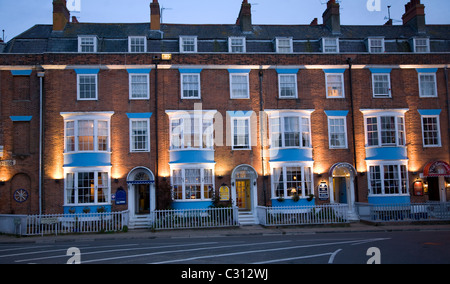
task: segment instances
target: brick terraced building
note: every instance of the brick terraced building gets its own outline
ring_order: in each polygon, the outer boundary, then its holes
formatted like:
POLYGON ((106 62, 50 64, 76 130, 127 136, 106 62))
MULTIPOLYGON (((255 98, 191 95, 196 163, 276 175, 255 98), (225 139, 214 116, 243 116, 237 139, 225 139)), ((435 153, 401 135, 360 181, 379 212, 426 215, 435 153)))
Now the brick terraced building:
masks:
POLYGON ((169 206, 176 208, 206 208, 220 195, 256 218, 256 206, 281 206, 330 203, 347 203, 353 214, 355 202, 378 204, 450 200, 449 100, 448 65, 450 61, 450 25, 425 25, 425 6, 416 0, 406 3, 402 25, 393 25, 391 20, 383 25, 349 26, 340 24, 339 4, 329 0, 320 25, 316 18, 308 25, 256 25, 252 23, 251 5, 244 0, 236 23, 225 25, 189 25, 160 23, 160 4, 155 0, 150 5, 151 23, 129 24, 81 23, 71 18, 65 0, 53 0, 53 25, 36 25, 8 42, 0 45, 0 214, 26 214, 94 211, 101 206, 108 211, 130 210, 132 219, 169 206), (228 186, 229 192, 218 192, 221 185, 228 186))

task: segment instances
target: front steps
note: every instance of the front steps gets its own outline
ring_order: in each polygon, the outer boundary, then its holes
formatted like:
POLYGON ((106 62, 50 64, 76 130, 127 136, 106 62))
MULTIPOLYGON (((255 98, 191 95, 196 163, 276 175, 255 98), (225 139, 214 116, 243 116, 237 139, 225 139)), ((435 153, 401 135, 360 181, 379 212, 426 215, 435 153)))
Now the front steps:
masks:
POLYGON ((239 211, 239 222, 241 226, 249 225, 253 225, 258 224, 258 220, 256 214, 252 212, 248 211, 239 211))

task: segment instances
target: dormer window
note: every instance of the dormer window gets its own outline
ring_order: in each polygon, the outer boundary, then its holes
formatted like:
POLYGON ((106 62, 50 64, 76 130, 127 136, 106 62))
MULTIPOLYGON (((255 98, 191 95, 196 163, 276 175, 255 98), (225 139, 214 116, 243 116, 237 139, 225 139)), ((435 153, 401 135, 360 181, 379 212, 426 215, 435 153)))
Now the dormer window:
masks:
POLYGON ((413 40, 414 52, 417 53, 426 53, 430 52, 430 48, 429 39, 427 38, 414 38, 413 40))
POLYGON ((229 52, 232 53, 245 53, 246 51, 246 41, 245 37, 230 37, 229 40, 229 52))
POLYGON ((138 36, 130 36, 128 42, 128 49, 130 53, 139 53, 146 52, 147 46, 146 37, 138 36))
POLYGON ((339 38, 323 38, 322 41, 322 49, 323 53, 339 53, 339 38))
POLYGON ((180 36, 180 52, 183 53, 196 53, 197 51, 197 37, 195 36, 180 36))
POLYGON ((79 36, 78 39, 78 52, 83 53, 93 53, 97 52, 97 37, 95 36, 79 36))
POLYGON ((293 53, 293 39, 291 38, 276 38, 276 52, 279 53, 293 53))
POLYGON ((371 53, 384 53, 385 51, 385 47, 384 38, 369 38, 368 41, 368 51, 371 53))

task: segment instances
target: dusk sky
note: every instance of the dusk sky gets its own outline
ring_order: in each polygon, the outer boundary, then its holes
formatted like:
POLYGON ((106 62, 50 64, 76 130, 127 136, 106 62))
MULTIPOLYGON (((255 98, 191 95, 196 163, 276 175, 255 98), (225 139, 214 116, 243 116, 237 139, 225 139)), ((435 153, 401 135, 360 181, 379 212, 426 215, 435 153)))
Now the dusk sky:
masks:
MULTIPOLYGON (((242 0, 228 0, 224 1, 212 0, 159 0, 161 7, 166 8, 163 13, 163 23, 200 24, 234 24, 239 12, 242 0)), ((319 24, 322 24, 322 14, 326 7, 326 0, 249 0, 253 5, 253 24, 294 24, 305 25, 310 23, 315 18, 319 18, 319 24)), ((150 12, 149 5, 152 0, 68 0, 68 4, 72 1, 80 1, 81 12, 71 12, 71 16, 77 16, 80 22, 115 23, 138 23, 150 21, 150 12)), ((5 30, 6 42, 37 24, 52 24, 52 0, 0 0, 0 31, 5 30)), ((380 25, 385 23, 388 12, 387 6, 391 5, 391 16, 394 20, 394 24, 401 24, 401 18, 404 11, 404 6, 409 0, 341 0, 341 25, 380 25), (372 3, 380 2, 380 11, 369 11, 366 5, 368 1, 372 3)), ((426 7, 426 24, 450 24, 450 0, 421 0, 426 7)))

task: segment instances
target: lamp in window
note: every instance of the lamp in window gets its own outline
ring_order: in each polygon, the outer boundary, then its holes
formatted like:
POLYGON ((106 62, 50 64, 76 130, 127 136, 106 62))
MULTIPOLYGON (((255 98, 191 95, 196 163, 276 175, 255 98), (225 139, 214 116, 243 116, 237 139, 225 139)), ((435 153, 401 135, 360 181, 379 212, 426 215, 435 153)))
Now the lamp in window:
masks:
POLYGON ((190 198, 191 199, 195 200, 196 198, 195 194, 192 194, 190 198))

